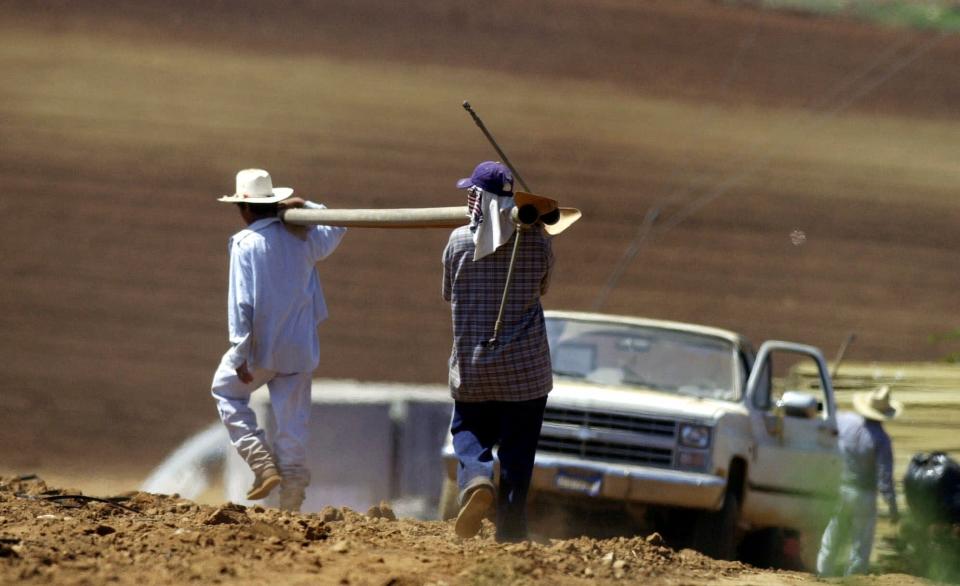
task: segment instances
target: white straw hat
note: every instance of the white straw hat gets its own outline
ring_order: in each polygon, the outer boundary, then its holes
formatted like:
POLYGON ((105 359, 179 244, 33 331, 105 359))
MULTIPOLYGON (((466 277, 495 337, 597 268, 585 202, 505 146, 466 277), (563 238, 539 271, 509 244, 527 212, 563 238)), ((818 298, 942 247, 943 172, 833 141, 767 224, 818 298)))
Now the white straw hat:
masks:
POLYGON ((265 204, 279 202, 293 195, 293 189, 286 187, 273 187, 271 176, 267 171, 260 169, 245 169, 238 172, 236 176, 236 192, 232 195, 225 195, 219 198, 218 201, 228 203, 235 203, 244 202, 254 204, 265 204))
POLYGON ((890 391, 889 386, 884 385, 871 392, 863 392, 854 394, 853 399, 853 406, 855 410, 867 419, 876 420, 889 420, 898 417, 903 412, 903 403, 890 399, 890 391))

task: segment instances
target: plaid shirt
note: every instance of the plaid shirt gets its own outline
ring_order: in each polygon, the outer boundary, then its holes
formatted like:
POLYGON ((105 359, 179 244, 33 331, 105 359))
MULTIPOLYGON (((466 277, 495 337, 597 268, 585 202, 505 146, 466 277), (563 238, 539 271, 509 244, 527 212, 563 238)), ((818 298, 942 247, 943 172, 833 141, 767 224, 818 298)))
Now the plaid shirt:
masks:
POLYGON ((488 348, 483 345, 492 335, 497 316, 516 235, 493 253, 477 261, 473 261, 474 245, 469 226, 453 230, 443 256, 444 272, 442 290, 443 298, 451 303, 454 341, 449 364, 449 384, 453 398, 460 401, 523 401, 544 397, 552 388, 552 371, 544 318, 540 298, 546 291, 553 259, 550 241, 539 228, 524 230, 504 313, 502 328, 496 348, 488 348))

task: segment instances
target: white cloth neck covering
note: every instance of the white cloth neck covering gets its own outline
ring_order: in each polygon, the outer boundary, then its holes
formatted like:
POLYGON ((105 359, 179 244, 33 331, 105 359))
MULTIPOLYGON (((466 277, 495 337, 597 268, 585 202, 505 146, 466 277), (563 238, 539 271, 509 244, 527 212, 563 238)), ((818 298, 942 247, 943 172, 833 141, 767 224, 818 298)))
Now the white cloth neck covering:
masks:
POLYGON ((471 219, 471 229, 475 246, 474 262, 492 253, 509 240, 515 231, 515 226, 511 216, 512 210, 515 206, 513 197, 501 196, 485 191, 478 187, 472 187, 471 190, 477 190, 473 193, 479 196, 479 214, 474 213, 471 219))

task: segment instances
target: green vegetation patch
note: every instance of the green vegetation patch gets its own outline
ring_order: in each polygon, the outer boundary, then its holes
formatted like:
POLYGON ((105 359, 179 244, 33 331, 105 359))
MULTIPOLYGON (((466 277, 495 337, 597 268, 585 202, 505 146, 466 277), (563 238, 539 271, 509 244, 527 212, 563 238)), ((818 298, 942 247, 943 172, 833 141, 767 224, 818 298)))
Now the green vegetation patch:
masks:
POLYGON ((847 16, 892 26, 899 26, 950 31, 960 31, 960 4, 952 0, 780 0, 759 0, 763 6, 774 9, 790 10, 816 14, 847 16))
MULTIPOLYGON (((930 341, 935 344, 942 343, 948 343, 952 345, 958 345, 960 342, 960 328, 956 328, 956 329, 942 333, 935 334, 930 337, 930 341)), ((960 364, 960 350, 956 350, 944 356, 943 361, 950 363, 955 363, 960 364)))

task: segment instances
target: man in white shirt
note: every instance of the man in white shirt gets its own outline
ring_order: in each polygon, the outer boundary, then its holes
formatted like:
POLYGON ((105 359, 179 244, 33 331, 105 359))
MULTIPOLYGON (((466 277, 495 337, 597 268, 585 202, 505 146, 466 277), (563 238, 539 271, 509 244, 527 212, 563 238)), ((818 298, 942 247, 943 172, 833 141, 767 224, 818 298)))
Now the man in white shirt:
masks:
POLYGON ((236 175, 236 194, 221 197, 218 201, 237 204, 247 227, 233 236, 229 243, 230 262, 228 304, 229 336, 231 347, 224 355, 213 379, 212 392, 232 443, 255 474, 254 484, 246 496, 251 500, 263 499, 280 484, 280 507, 289 510, 300 510, 309 480, 305 450, 311 401, 311 376, 319 361, 318 324, 327 318, 327 309, 315 264, 332 253, 339 244, 346 228, 317 226, 304 229, 285 226, 278 217, 278 210, 296 207, 320 208, 324 206, 292 197, 292 188, 274 188, 269 173, 259 169, 244 169, 236 175), (272 446, 268 445, 249 403, 250 394, 264 384, 268 386, 276 427, 272 446))
POLYGON ((853 408, 858 413, 841 412, 837 418, 839 437, 838 446, 843 457, 839 499, 832 518, 823 534, 817 560, 817 572, 822 576, 864 574, 868 572, 874 537, 877 512, 877 492, 882 495, 888 506, 891 522, 895 524, 900 521, 893 480, 893 455, 892 442, 882 423, 900 416, 903 411, 903 404, 891 398, 889 386, 883 386, 873 391, 857 393, 853 395, 853 408))

